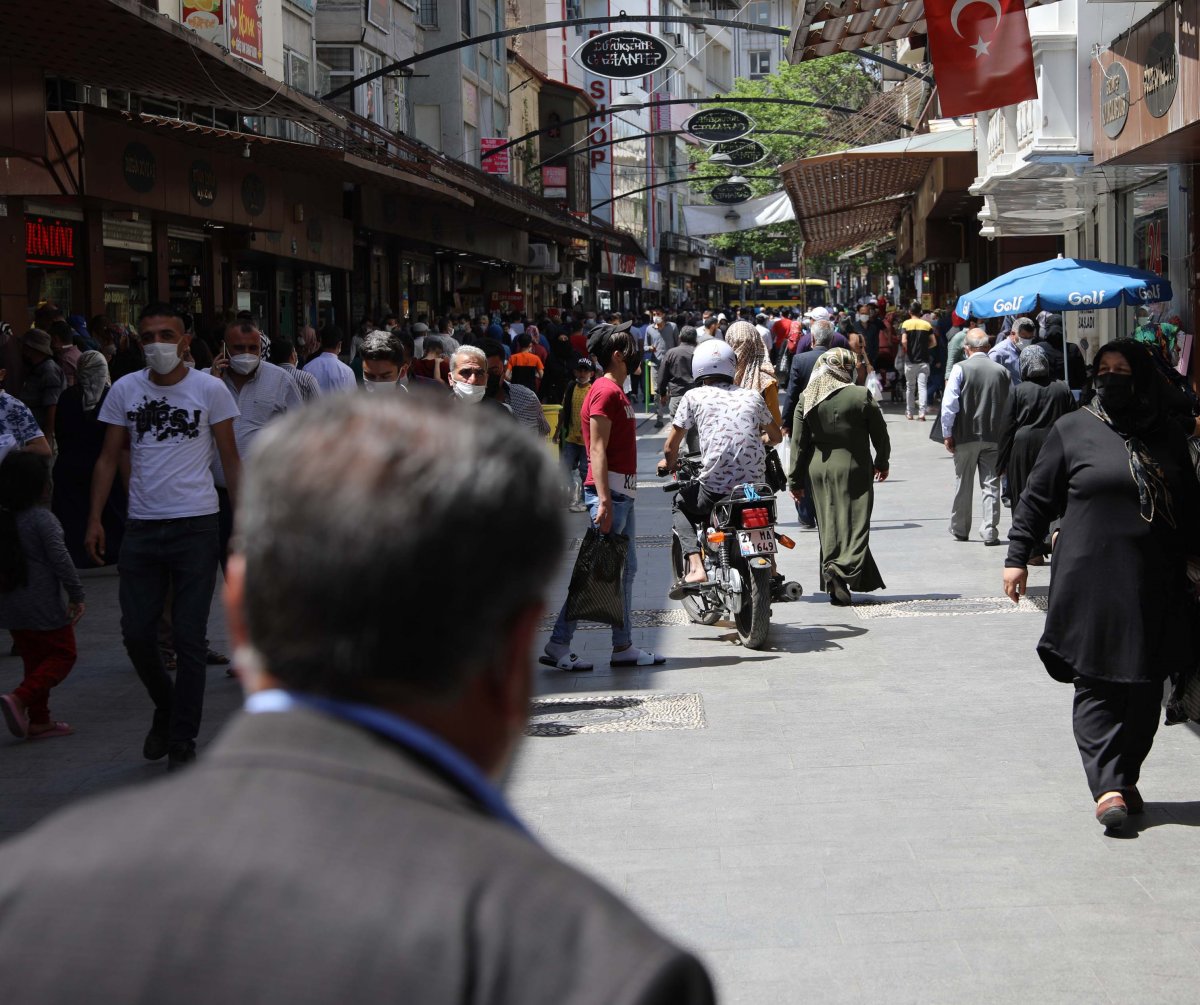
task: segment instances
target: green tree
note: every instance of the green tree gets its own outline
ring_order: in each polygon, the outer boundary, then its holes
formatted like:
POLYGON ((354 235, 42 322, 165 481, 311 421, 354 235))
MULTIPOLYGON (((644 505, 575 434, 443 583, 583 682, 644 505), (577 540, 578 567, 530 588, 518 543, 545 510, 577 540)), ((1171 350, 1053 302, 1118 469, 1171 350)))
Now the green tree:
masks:
MULTIPOLYGON (((848 144, 839 136, 839 126, 847 117, 842 113, 800 105, 747 103, 734 106, 752 117, 756 130, 750 135, 768 150, 768 159, 743 171, 756 197, 780 190, 778 167, 791 159, 844 149, 848 144), (754 178, 753 175, 774 175, 770 178, 754 178)), ((823 103, 858 109, 879 89, 876 78, 853 53, 841 53, 798 64, 782 63, 776 73, 758 80, 739 78, 728 96, 743 98, 782 98, 823 103)), ((750 254, 757 260, 790 260, 801 237, 795 222, 712 237, 710 242, 723 251, 750 254)), ((706 146, 689 147, 694 180, 692 190, 707 193, 717 181, 726 179, 732 172, 724 165, 708 163, 712 151, 706 146)), ((720 106, 720 98, 709 101, 705 107, 720 106)))

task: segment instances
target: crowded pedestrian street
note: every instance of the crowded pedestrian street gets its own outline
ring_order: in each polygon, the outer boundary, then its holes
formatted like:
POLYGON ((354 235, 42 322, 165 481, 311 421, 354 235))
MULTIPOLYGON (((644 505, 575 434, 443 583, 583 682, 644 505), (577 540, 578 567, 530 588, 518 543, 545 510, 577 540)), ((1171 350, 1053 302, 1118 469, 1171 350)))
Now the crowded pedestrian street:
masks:
MULTIPOLYGON (((954 481, 951 458, 895 405, 884 404, 893 445, 891 478, 877 488, 871 542, 887 589, 838 608, 810 589, 817 572, 817 533, 798 530, 792 505, 780 497, 781 527, 798 545, 780 556, 781 571, 806 587, 801 601, 774 605, 768 645, 759 652, 741 648, 729 624, 689 625, 669 598, 670 501, 651 472, 664 437, 648 414, 639 413, 638 574, 634 599, 634 644, 668 656, 666 666, 619 670, 607 666, 607 632, 581 627, 573 647, 597 666, 587 674, 536 667, 536 704, 508 791, 513 805, 541 842, 621 896, 709 967, 724 1002, 1181 1002, 1194 1000, 1200 916, 1186 871, 1200 818, 1194 783, 1200 738, 1191 724, 1161 729, 1141 782, 1147 810, 1115 840, 1096 827, 1072 737, 1070 690, 1047 678, 1033 650, 1043 627, 1049 568, 1031 569, 1028 599, 1017 608, 1002 593, 1003 550, 947 533, 954 481)), ((78 626, 80 660, 55 700, 77 733, 55 744, 4 742, 0 758, 0 833, 14 836, 56 809, 104 791, 159 780, 163 767, 141 759, 147 700, 120 641, 115 574, 84 573, 89 615, 78 626)), ((210 666, 200 752, 242 703, 239 682, 210 666)), ((214 602, 209 636, 214 649, 231 649, 221 605, 214 602)), ((575 553, 569 543, 550 598, 564 595, 575 553)), ((572 514, 569 537, 583 536, 587 516, 572 514)), ((17 675, 16 658, 3 655, 0 674, 17 675)))

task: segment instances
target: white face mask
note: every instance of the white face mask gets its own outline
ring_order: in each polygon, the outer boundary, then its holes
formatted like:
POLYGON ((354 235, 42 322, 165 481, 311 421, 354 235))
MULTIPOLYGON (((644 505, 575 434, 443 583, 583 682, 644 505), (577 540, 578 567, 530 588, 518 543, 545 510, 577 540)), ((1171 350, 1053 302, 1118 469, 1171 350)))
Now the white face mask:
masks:
POLYGON ((143 346, 143 352, 148 366, 160 375, 166 375, 176 369, 181 361, 177 344, 153 342, 143 346))
POLYGON ((487 386, 470 384, 456 380, 453 383, 453 391, 456 397, 461 400, 471 404, 477 404, 481 402, 487 391, 487 386))
POLYGON ((240 375, 247 375, 253 373, 258 367, 262 359, 258 355, 248 353, 235 355, 230 360, 230 366, 232 370, 240 375))
POLYGON ((364 380, 362 387, 365 392, 372 393, 385 389, 392 390, 397 386, 398 381, 374 381, 364 380))
POLYGON ((1032 339, 1028 338, 1024 338, 1018 337, 1017 344, 1018 349, 1023 349, 1027 347, 1032 344, 1032 339))

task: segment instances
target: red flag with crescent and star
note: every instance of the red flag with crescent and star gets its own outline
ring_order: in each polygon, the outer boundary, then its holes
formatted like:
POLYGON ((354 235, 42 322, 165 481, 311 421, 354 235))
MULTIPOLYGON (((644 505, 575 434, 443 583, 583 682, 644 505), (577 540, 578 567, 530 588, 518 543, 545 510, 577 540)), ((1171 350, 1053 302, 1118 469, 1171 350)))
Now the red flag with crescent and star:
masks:
POLYGON ((942 114, 953 116, 1006 106, 1037 97, 1032 48, 1023 0, 925 0, 924 6, 929 46, 942 114))

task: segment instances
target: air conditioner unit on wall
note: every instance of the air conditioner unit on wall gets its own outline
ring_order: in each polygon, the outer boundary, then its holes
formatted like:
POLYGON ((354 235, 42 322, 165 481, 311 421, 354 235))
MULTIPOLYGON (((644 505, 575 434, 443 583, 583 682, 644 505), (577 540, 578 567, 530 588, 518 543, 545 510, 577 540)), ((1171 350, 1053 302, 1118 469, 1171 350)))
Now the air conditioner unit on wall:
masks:
POLYGON ((528 247, 528 272, 544 274, 557 274, 559 270, 559 250, 557 244, 531 243, 528 247))

